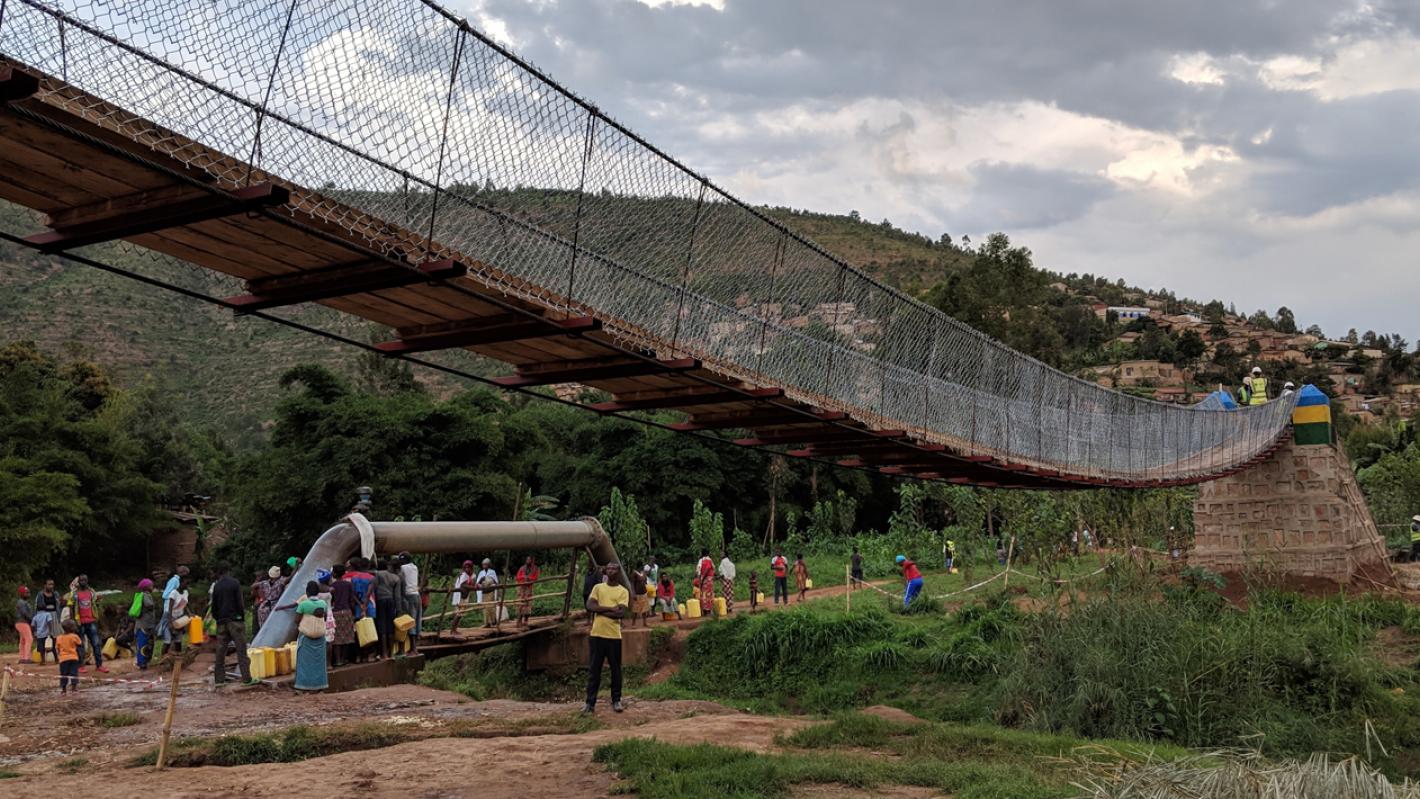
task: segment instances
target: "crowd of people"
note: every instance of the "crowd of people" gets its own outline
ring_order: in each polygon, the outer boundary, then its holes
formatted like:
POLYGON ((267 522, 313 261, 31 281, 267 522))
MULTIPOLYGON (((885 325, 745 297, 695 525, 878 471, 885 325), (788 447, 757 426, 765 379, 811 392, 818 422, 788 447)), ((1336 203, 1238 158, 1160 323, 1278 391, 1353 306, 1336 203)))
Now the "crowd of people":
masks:
MULTIPOLYGON (((212 569, 206 612, 196 619, 190 600, 191 573, 186 566, 138 581, 112 636, 113 645, 131 652, 139 669, 149 668, 160 644, 164 651, 181 652, 193 626, 202 625, 214 642, 213 683, 219 686, 229 682, 228 654, 234 651, 240 681, 253 685, 247 642, 280 611, 292 610, 298 622, 294 687, 305 692, 327 688, 329 668, 399 656, 416 651, 429 594, 419 583, 419 568, 408 552, 379 561, 360 557, 303 572, 301 559, 293 557, 258 574, 245 590, 224 564, 212 569), (297 590, 290 589, 301 573, 314 575, 297 590)), ((51 579, 36 593, 21 585, 15 604, 21 662, 58 662, 63 692, 74 691, 89 661, 96 672, 107 672, 98 599, 118 591, 97 591, 82 573, 61 593, 51 579)), ((626 573, 630 591, 622 584, 620 565, 609 564, 588 570, 581 593, 594 639, 611 640, 613 620, 618 640, 622 625, 646 626, 653 611, 671 619, 681 617, 674 578, 651 554, 645 564, 626 573)), ((480 607, 485 628, 497 625, 512 607, 519 627, 526 627, 533 612, 534 587, 542 577, 536 559, 529 555, 513 577, 514 602, 504 601, 504 580, 486 557, 477 570, 472 560, 465 560, 450 592, 454 612, 480 607)), ((694 597, 706 615, 734 613, 739 569, 725 551, 717 561, 703 548, 690 576, 694 597)), ((769 560, 775 605, 790 603, 789 579, 792 574, 799 603, 805 601, 812 582, 808 565, 801 553, 791 562, 779 548, 769 560)), ((611 665, 614 709, 620 709, 620 649, 593 640, 593 682, 599 681, 602 664, 611 665)), ((895 560, 904 582, 904 607, 922 590, 922 574, 913 560, 899 554, 895 560)), ((863 584, 863 557, 855 546, 849 561, 850 588, 863 584)), ((748 572, 749 608, 759 609, 759 572, 748 572)), ((943 556, 949 571, 956 553, 949 541, 943 556)), ((595 688, 589 688, 588 711, 595 705, 595 688)))
MULTIPOLYGON (((59 592, 53 580, 46 580, 39 592, 32 595, 27 586, 20 585, 15 606, 20 662, 43 664, 51 660, 74 677, 88 670, 87 665, 91 661, 96 672, 108 673, 104 660, 105 639, 100 630, 99 600, 102 596, 119 592, 98 590, 91 585, 87 575, 81 573, 70 582, 68 592, 59 592)), ((188 568, 179 566, 167 579, 162 592, 158 592, 152 579, 144 578, 137 583, 126 613, 112 632, 113 645, 132 654, 139 668, 146 669, 151 661, 155 644, 160 641, 178 651, 192 618, 189 612, 188 568)))

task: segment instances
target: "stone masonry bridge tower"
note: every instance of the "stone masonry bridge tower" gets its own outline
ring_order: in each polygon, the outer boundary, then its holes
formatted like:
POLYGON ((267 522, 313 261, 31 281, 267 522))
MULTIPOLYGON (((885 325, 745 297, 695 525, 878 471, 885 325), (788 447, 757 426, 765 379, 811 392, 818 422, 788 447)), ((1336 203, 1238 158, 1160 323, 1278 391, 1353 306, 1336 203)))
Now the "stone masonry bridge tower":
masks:
POLYGON ((1387 551, 1344 453, 1333 443, 1329 399, 1312 385, 1302 388, 1293 415, 1293 437, 1259 465, 1202 485, 1195 506, 1195 546, 1190 562, 1219 572, 1236 573, 1252 570, 1306 578, 1321 578, 1345 585, 1356 580, 1393 583, 1387 551))

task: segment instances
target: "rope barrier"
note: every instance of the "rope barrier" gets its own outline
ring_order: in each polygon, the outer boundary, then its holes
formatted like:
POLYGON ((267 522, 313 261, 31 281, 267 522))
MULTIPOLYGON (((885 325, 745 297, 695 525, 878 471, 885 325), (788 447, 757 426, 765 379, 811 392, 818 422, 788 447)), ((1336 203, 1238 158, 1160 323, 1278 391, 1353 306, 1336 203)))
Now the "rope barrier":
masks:
MULTIPOLYGON (((130 684, 154 687, 164 682, 162 675, 152 679, 107 678, 86 676, 69 677, 81 681, 103 683, 130 684)), ((61 676, 57 673, 51 674, 44 674, 36 672, 27 672, 6 665, 4 672, 18 678, 34 678, 56 680, 61 676)))
MULTIPOLYGON (((941 600, 975 591, 988 584, 1012 574, 1051 583, 1053 585, 1064 585, 1087 579, 1098 575, 1108 570, 1113 564, 1113 561, 1089 573, 1072 578, 1065 579, 1047 578, 1027 573, 1013 568, 1009 568, 995 574, 991 577, 968 587, 955 591, 928 597, 933 600, 941 600)), ((895 593, 886 591, 866 581, 861 581, 856 584, 872 589, 885 596, 895 599, 901 599, 900 595, 895 593)))

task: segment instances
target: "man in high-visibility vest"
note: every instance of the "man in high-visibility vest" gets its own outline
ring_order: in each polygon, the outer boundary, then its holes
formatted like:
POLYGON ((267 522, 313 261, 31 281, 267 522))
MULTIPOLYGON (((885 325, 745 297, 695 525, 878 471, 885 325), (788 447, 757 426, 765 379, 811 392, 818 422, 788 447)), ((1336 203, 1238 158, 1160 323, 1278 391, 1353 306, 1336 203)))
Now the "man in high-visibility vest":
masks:
POLYGON ((1250 392, 1247 401, 1247 405, 1262 405, 1268 401, 1267 386, 1267 380, 1262 375, 1261 367, 1253 367, 1250 378, 1245 383, 1250 392))

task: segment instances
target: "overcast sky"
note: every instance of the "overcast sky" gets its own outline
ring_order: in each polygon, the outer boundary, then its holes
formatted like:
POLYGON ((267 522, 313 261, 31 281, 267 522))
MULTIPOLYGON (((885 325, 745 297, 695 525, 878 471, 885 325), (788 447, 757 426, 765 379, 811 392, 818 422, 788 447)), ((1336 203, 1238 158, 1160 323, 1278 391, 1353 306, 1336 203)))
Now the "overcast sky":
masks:
POLYGON ((1035 253, 1037 265, 1063 272, 1092 272, 1206 301, 1216 296, 1244 311, 1289 305, 1301 324, 1320 323, 1331 336, 1353 327, 1420 338, 1420 271, 1414 265, 1420 233, 1420 1, 1334 2, 1315 0, 1051 0, 984 2, 926 0, 455 0, 454 6, 474 23, 658 145, 750 202, 845 213, 851 210, 933 236, 1005 232, 1035 253))

